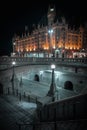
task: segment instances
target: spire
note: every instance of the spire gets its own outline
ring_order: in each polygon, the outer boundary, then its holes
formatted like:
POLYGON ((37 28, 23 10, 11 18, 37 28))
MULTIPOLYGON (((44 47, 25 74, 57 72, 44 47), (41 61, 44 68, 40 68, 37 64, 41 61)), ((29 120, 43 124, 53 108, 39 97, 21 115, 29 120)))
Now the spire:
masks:
POLYGON ((55 13, 55 5, 49 5, 48 10, 48 15, 51 13, 55 13))
POLYGON ((48 8, 47 19, 48 17, 48 25, 52 25, 54 22, 56 14, 55 7, 53 4, 50 4, 48 8))
POLYGON ((62 17, 62 23, 65 24, 66 22, 65 17, 62 17))
POLYGON ((25 25, 25 29, 24 36, 26 37, 28 33, 28 27, 29 26, 25 25))
POLYGON ((25 26, 25 32, 29 31, 28 30, 28 26, 26 24, 25 26))

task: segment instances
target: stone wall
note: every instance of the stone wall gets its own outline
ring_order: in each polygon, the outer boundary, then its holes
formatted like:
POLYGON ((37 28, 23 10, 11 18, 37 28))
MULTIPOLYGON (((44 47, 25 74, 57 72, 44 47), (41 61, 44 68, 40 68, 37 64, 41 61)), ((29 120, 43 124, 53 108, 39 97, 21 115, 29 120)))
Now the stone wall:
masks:
POLYGON ((41 123, 42 122, 49 122, 60 121, 64 120, 62 121, 71 120, 76 120, 83 119, 87 119, 87 102, 86 104, 87 98, 87 94, 83 94, 85 95, 81 95, 75 96, 61 100, 56 102, 52 102, 48 104, 44 105, 44 107, 41 107, 43 108, 39 110, 38 108, 38 115, 41 123))
MULTIPOLYGON (((57 87, 65 89, 63 88, 65 87, 64 85, 66 81, 70 81, 72 83, 73 87, 73 91, 77 93, 81 93, 83 90, 83 89, 87 87, 87 75, 82 73, 76 73, 72 71, 70 73, 70 67, 69 70, 65 70, 65 69, 61 67, 61 69, 56 67, 55 74, 55 82, 57 87)), ((31 79, 29 80, 34 80, 34 77, 36 73, 39 77, 40 81, 41 82, 45 83, 49 85, 51 84, 51 70, 49 66, 50 65, 26 65, 28 66, 15 67, 15 74, 19 81, 21 77, 24 78, 31 79), (47 72, 48 71, 50 72, 47 72)), ((7 83, 10 84, 10 80, 12 76, 13 70, 12 72, 12 68, 9 69, 4 71, 1 71, 0 74, 0 83, 3 84, 4 88, 7 86, 7 83)))

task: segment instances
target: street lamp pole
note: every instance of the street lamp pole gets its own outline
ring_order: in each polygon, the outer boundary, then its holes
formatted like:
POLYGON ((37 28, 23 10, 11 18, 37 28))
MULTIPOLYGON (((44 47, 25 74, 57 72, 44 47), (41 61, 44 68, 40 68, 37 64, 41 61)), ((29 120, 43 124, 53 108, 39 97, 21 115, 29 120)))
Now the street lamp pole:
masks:
POLYGON ((56 88, 55 81, 55 79, 54 76, 55 78, 54 73, 55 65, 53 64, 51 65, 52 73, 52 78, 51 82, 50 89, 48 92, 47 96, 54 96, 56 88))
POLYGON ((14 60, 12 63, 13 67, 12 70, 13 68, 12 77, 12 92, 14 95, 14 67, 16 63, 15 62, 14 60))

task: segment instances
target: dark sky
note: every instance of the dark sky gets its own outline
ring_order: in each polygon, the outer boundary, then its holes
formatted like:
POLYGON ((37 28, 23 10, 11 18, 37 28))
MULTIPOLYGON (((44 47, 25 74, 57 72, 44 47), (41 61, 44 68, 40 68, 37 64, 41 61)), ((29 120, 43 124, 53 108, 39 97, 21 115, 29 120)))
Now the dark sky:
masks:
POLYGON ((2 1, 0 4, 0 55, 9 55, 12 50, 12 38, 14 35, 15 34, 19 34, 23 32, 24 32, 25 25, 27 25, 29 29, 30 27, 31 29, 32 24, 37 24, 41 19, 44 15, 46 15, 49 4, 55 4, 57 15, 58 16, 65 16, 65 17, 70 24, 74 24, 79 25, 80 23, 83 24, 87 19, 87 10, 86 3, 87 2, 83 3, 84 0, 80 1, 82 0, 40 0, 40 2, 37 0, 33 0, 23 1, 21 0, 20 2, 15 0, 16 1, 10 1, 12 2, 6 1, 2 1))

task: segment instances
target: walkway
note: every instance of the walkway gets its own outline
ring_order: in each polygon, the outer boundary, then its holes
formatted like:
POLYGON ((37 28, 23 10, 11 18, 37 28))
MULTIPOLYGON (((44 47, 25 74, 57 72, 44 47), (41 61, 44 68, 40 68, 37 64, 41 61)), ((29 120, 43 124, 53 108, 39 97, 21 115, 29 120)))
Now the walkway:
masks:
POLYGON ((4 96, 0 96, 0 130, 18 130, 18 127, 16 123, 19 122, 29 122, 27 123, 32 122, 34 115, 36 107, 36 104, 23 101, 20 102, 18 99, 19 98, 14 97, 10 95, 11 96, 6 95, 4 96))

